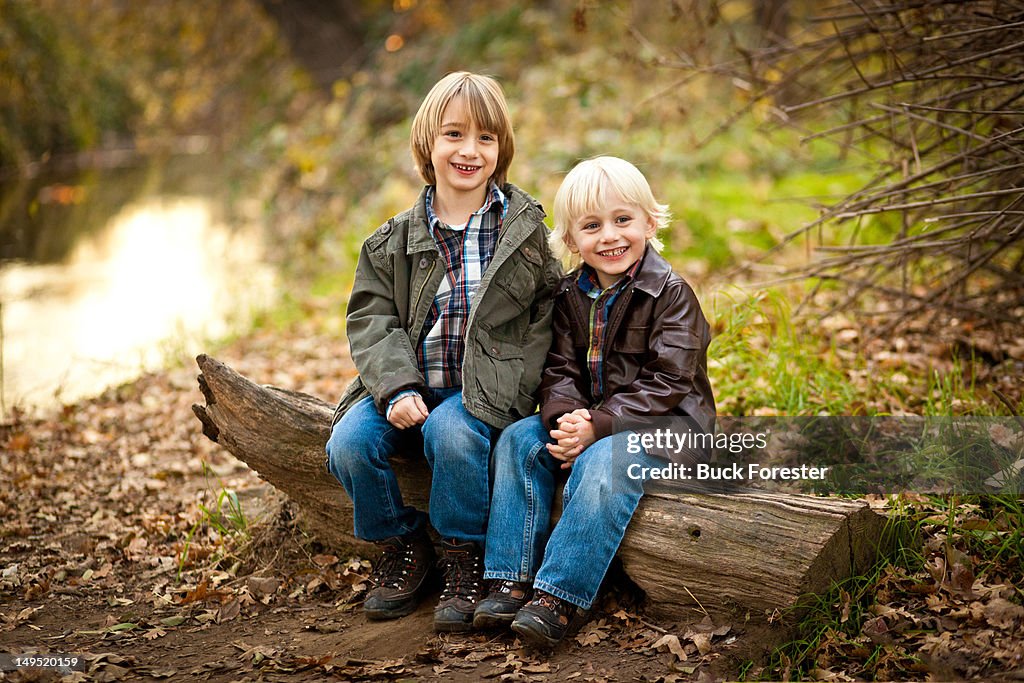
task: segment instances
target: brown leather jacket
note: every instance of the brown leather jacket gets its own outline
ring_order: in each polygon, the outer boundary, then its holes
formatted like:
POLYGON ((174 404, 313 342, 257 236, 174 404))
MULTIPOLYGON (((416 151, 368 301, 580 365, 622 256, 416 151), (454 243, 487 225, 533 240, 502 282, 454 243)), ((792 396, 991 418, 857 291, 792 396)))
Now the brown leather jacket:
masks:
POLYGON ((600 439, 614 433, 616 418, 623 420, 664 416, 690 416, 705 431, 713 430, 716 412, 714 400, 707 374, 707 349, 711 339, 710 328, 692 289, 653 248, 648 247, 634 281, 627 284, 612 306, 607 331, 610 340, 603 357, 603 396, 593 396, 586 359, 589 342, 589 313, 592 301, 576 284, 577 271, 564 278, 556 291, 552 326, 553 342, 548 354, 540 390, 541 416, 548 428, 554 428, 558 417, 577 408, 589 408, 596 437, 600 439))

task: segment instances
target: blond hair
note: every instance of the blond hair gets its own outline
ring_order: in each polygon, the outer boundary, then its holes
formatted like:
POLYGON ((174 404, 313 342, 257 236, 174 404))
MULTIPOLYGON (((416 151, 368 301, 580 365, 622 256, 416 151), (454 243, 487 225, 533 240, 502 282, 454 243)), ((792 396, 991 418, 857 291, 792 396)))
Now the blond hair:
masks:
POLYGON ((466 72, 456 72, 447 75, 435 84, 421 104, 412 122, 410 144, 413 157, 420 175, 427 184, 436 185, 436 177, 431 158, 434 143, 441 130, 443 115, 450 102, 458 97, 462 97, 473 121, 481 129, 496 134, 498 141, 498 156, 496 168, 490 180, 500 185, 505 183, 515 149, 514 134, 503 91, 497 81, 490 77, 466 72))
MULTIPOLYGON (((570 252, 567 239, 572 225, 581 217, 594 212, 602 205, 606 192, 614 193, 630 204, 636 205, 654 221, 657 231, 667 227, 671 220, 671 215, 668 205, 657 202, 646 178, 633 164, 620 158, 608 156, 600 156, 580 162, 565 177, 556 194, 554 202, 554 228, 549 238, 550 245, 554 254, 573 268, 580 264, 580 256, 570 252)), ((664 246, 656 235, 647 240, 659 252, 664 246)))

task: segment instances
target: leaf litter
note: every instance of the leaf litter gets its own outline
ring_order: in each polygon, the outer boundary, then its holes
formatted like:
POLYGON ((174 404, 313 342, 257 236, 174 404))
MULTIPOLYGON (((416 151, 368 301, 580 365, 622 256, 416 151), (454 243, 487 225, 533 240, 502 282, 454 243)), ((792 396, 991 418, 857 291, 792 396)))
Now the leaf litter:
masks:
MULTIPOLYGON (((0 426, 0 472, 6 485, 0 495, 0 651, 73 652, 89 659, 83 680, 159 679, 174 675, 230 681, 272 675, 284 680, 320 679, 369 680, 443 676, 454 671, 472 680, 484 675, 500 680, 548 680, 571 674, 574 680, 617 680, 619 676, 656 678, 666 670, 648 646, 661 634, 645 625, 633 606, 623 610, 614 591, 598 611, 601 637, 598 648, 571 642, 554 653, 531 653, 511 634, 434 635, 430 627, 430 603, 413 616, 383 626, 367 623, 359 611, 371 567, 368 559, 348 555, 345 549, 323 547, 298 528, 291 505, 240 462, 201 435, 190 406, 198 399, 194 369, 187 366, 148 375, 44 417, 18 413, 0 426)), ((221 356, 244 374, 325 398, 339 395, 352 371, 343 340, 307 338, 300 328, 291 341, 279 331, 242 338, 221 356)))
MULTIPOLYGON (((717 624, 698 613, 687 623, 663 623, 646 616, 637 596, 616 580, 580 633, 553 653, 529 651, 511 634, 434 635, 430 629, 430 603, 400 622, 368 623, 358 611, 370 572, 369 560, 319 545, 297 526, 293 509, 243 464, 202 436, 189 407, 198 400, 193 368, 187 366, 149 375, 43 418, 19 414, 0 426, 0 581, 0 650, 7 652, 62 652, 82 654, 88 667, 64 680, 127 680, 181 676, 209 680, 390 680, 421 677, 472 680, 698 680, 735 677, 748 659, 756 661, 746 675, 773 674, 759 662, 778 635, 771 626, 760 631, 741 619, 717 624)), ((939 523, 924 525, 927 562, 915 572, 889 568, 874 586, 875 599, 859 620, 849 593, 835 604, 856 634, 832 632, 819 641, 810 675, 820 680, 851 680, 866 676, 919 679, 929 675, 971 677, 1023 670, 1020 556, 984 566, 939 523)), ((353 372, 344 343, 300 327, 291 332, 258 333, 237 341, 220 357, 249 377, 326 398, 337 396, 353 372)), ((1005 520, 964 509, 965 528, 996 537, 1010 533, 1005 520)))

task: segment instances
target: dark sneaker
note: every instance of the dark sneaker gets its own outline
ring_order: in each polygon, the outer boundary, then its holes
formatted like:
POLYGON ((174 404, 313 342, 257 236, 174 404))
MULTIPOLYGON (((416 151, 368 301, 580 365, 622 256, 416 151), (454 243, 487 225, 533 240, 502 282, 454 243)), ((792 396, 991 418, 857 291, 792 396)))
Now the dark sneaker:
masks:
POLYGON ((479 547, 473 542, 460 542, 453 540, 442 541, 444 555, 440 562, 444 576, 444 587, 438 604, 434 612, 434 629, 439 632, 466 632, 472 629, 475 609, 483 594, 483 558, 479 547))
POLYGON ((436 556, 433 545, 424 530, 400 537, 393 537, 377 543, 382 546, 382 553, 374 564, 371 581, 375 586, 368 592, 364 602, 364 612, 369 620, 392 619, 407 615, 415 609, 422 594, 429 591, 430 585, 428 581, 436 556))
POLYGON ((488 596, 480 601, 476 607, 473 619, 473 627, 477 629, 503 628, 508 627, 520 609, 526 604, 531 587, 529 583, 519 582, 508 580, 500 580, 494 582, 488 596))
POLYGON ((566 601, 542 591, 537 590, 533 599, 516 614, 511 624, 511 629, 520 635, 530 644, 536 647, 554 647, 567 635, 579 629, 586 617, 586 611, 566 601))

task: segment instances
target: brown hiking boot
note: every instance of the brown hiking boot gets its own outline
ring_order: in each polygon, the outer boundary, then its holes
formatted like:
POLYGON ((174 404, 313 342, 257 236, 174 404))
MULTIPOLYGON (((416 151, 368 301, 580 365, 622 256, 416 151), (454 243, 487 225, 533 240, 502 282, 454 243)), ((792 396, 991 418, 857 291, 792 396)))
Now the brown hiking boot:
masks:
POLYGON ((483 556, 478 546, 471 541, 461 542, 451 539, 442 542, 444 554, 440 562, 444 575, 444 588, 434 612, 434 622, 435 632, 466 632, 472 629, 475 608, 483 594, 483 556))
POLYGON ((498 580, 493 582, 491 589, 487 596, 478 603, 474 613, 473 626, 477 629, 502 628, 508 627, 518 612, 527 603, 532 584, 508 580, 498 580))
POLYGON ((528 644, 538 648, 553 648, 566 636, 576 632, 586 620, 588 612, 566 601, 537 589, 533 599, 518 612, 511 624, 511 629, 523 637, 528 644))
POLYGON ((430 589, 428 580, 436 559, 434 548, 424 529, 402 537, 393 537, 376 543, 382 547, 382 553, 374 564, 371 580, 374 586, 368 593, 364 601, 364 612, 369 620, 393 619, 412 613, 423 593, 430 589))

